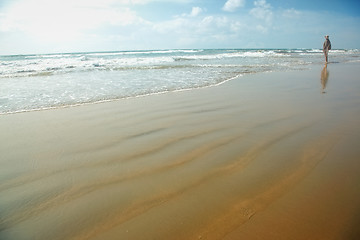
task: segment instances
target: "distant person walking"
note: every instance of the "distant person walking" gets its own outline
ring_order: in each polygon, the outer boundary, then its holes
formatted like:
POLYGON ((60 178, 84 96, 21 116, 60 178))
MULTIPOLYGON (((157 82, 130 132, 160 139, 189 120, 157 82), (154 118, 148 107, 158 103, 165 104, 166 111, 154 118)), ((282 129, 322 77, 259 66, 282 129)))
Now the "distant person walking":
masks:
POLYGON ((326 34, 325 39, 323 46, 323 50, 325 57, 326 63, 328 63, 328 53, 330 49, 331 51, 331 43, 329 39, 329 36, 327 35, 326 34))

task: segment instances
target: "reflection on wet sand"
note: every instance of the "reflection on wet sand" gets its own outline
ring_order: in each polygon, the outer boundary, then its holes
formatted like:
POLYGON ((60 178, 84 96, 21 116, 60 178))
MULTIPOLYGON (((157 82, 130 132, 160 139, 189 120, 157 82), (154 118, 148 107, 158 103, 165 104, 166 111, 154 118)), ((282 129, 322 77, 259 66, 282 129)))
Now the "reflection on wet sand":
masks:
POLYGON ((320 65, 311 70, 250 74, 215 87, 177 92, 76 107, 4 115, 0 115, 0 240, 128 240, 168 239, 172 240, 205 239, 209 240, 260 239, 272 240, 287 239, 360 239, 358 229, 359 223, 360 189, 356 183, 360 182, 360 129, 357 124, 360 114, 359 81, 360 63, 331 65, 335 91, 325 97, 318 94, 320 65))
POLYGON ((322 89, 322 93, 326 93, 325 90, 328 80, 329 76, 329 71, 327 69, 327 64, 325 64, 324 67, 321 72, 321 81, 322 89))

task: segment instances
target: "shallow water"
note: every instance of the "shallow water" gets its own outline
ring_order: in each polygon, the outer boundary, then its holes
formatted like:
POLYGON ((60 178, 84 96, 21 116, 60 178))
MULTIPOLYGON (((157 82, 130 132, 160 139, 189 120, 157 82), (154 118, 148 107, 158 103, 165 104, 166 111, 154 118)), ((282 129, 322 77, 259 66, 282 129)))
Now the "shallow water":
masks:
MULTIPOLYGON (((245 74, 272 71, 286 71, 296 69, 305 69, 314 64, 323 63, 322 51, 317 49, 225 49, 195 50, 164 50, 86 53, 74 53, 31 55, 0 56, 0 114, 50 108, 105 101, 124 98, 217 85, 245 74)), ((332 62, 360 61, 360 52, 356 50, 331 50, 329 57, 332 62)))

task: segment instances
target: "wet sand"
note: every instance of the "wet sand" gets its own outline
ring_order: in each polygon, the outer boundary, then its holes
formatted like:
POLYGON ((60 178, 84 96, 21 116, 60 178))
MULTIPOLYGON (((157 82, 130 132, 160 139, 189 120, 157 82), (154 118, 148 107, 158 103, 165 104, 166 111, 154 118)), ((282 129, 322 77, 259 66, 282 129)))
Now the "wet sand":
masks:
POLYGON ((128 99, 105 103, 60 109, 5 115, 0 115, 0 239, 8 240, 51 239, 280 239, 359 239, 360 213, 360 72, 359 63, 336 64, 331 62, 326 69, 318 64, 309 70, 247 75, 215 87, 128 99))

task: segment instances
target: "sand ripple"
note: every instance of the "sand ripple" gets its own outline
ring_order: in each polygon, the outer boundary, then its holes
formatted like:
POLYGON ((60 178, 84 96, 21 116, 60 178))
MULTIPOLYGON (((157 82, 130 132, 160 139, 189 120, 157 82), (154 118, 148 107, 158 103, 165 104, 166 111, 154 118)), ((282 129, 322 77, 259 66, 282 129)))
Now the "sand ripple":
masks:
MULTIPOLYGON (((1 151, 6 153, 1 161, 3 167, 0 186, 0 239, 221 239, 236 233, 243 226, 264 212, 271 211, 271 206, 280 199, 284 199, 296 186, 300 186, 322 162, 333 156, 339 143, 351 138, 359 139, 359 131, 351 131, 357 124, 348 116, 357 117, 355 112, 349 112, 331 120, 333 105, 321 104, 322 111, 309 105, 318 95, 308 99, 279 91, 276 98, 255 98, 250 94, 262 90, 232 82, 215 88, 147 97, 74 108, 0 116, 1 125, 8 128, 2 138, 1 151)), ((264 94, 274 94, 273 90, 264 94)))

